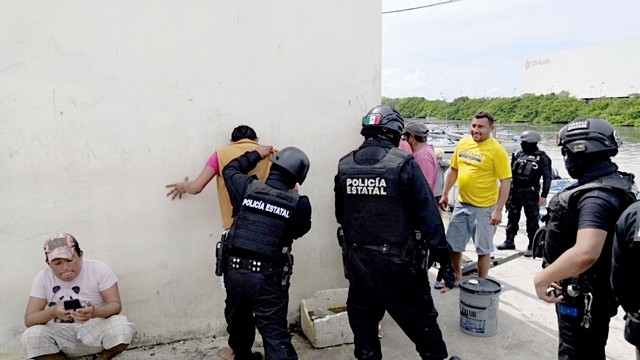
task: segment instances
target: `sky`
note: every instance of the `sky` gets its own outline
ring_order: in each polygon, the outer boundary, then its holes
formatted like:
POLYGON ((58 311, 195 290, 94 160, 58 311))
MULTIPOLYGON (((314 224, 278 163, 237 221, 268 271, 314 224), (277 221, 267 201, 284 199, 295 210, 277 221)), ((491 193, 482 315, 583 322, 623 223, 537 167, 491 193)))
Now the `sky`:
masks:
POLYGON ((438 3, 447 0, 383 0, 382 31, 382 96, 394 98, 417 96, 431 100, 442 99, 449 101, 461 96, 476 97, 505 97, 521 95, 520 82, 525 58, 541 54, 640 38, 640 0, 462 0, 415 10, 390 13, 386 12, 438 3))

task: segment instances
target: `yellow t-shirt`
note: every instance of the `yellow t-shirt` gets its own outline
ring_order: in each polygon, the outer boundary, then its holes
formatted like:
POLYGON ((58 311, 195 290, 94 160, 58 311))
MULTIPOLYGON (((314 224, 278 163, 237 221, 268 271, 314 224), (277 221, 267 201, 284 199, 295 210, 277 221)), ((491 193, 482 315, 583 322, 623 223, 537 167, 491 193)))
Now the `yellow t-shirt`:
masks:
POLYGON ((505 148, 494 138, 490 138, 482 142, 475 142, 472 137, 468 136, 461 139, 455 150, 450 162, 450 167, 458 169, 458 189, 460 202, 470 204, 476 207, 488 207, 497 204, 499 192, 499 180, 507 179, 512 177, 509 157, 505 148))
MULTIPOLYGON (((232 216, 232 207, 229 195, 221 173, 223 168, 231 161, 249 151, 255 151, 259 144, 257 142, 247 139, 243 139, 216 150, 217 154, 220 172, 216 178, 217 186, 217 191, 223 227, 227 231, 231 226, 233 221, 232 216)), ((271 163, 268 156, 259 162, 253 170, 248 173, 249 176, 256 175, 259 180, 265 180, 268 175, 271 163)))

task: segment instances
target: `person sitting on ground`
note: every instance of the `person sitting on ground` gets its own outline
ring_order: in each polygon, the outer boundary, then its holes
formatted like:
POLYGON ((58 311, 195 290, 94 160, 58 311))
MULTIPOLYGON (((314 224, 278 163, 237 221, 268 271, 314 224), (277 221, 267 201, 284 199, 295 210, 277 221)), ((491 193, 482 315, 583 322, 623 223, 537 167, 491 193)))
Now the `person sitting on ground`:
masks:
POLYGON ((22 335, 21 342, 28 359, 55 360, 98 354, 94 359, 103 360, 111 359, 125 350, 132 340, 135 330, 125 316, 120 314, 122 307, 116 276, 106 264, 98 260, 84 259, 78 241, 71 234, 61 233, 47 239, 44 245, 45 259, 48 267, 39 272, 33 282, 30 296, 25 313, 25 324, 27 328, 22 335))

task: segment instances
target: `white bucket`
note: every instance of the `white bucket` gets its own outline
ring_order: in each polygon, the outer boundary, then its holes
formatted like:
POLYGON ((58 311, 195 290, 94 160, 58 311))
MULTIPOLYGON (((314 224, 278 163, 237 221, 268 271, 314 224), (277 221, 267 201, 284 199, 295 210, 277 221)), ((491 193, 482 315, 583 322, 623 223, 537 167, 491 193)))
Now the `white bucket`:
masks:
POLYGON ((484 278, 470 278, 461 280, 459 285, 460 289, 460 327, 462 331, 468 334, 476 336, 493 336, 497 333, 499 296, 501 291, 501 285, 496 281, 484 278))

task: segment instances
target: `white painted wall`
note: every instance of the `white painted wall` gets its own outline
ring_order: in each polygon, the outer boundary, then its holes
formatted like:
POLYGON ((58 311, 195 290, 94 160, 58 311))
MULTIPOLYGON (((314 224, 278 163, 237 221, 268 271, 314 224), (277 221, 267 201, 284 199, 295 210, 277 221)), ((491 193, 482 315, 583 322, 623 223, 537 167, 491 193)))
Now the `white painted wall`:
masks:
POLYGON ((42 246, 45 238, 61 230, 76 235, 87 258, 99 258, 109 263, 118 275, 125 313, 138 327, 137 344, 224 333, 226 326, 223 313, 225 295, 213 273, 213 252, 221 228, 214 183, 198 195, 171 202, 165 195, 165 185, 199 173, 209 155, 218 147, 226 144, 235 125, 246 124, 255 128, 262 142, 281 148, 290 145, 301 147, 311 159, 311 170, 300 192, 309 195, 313 208, 312 231, 294 244, 295 265, 291 291, 289 320, 298 320, 300 299, 312 297, 317 290, 344 286, 333 205, 333 178, 340 157, 360 144, 360 118, 380 100, 381 0, 167 1, 29 1, 7 0, 0 2, 0 129, 2 204, 0 208, 0 240, 4 255, 0 264, 0 309, 0 355, 16 349, 23 326, 23 315, 34 275, 45 266, 42 246))
POLYGON ((567 91, 573 96, 579 98, 626 97, 632 93, 640 93, 640 68, 638 64, 640 60, 640 39, 634 39, 620 42, 609 43, 575 49, 531 56, 522 62, 522 82, 521 86, 523 93, 541 94, 558 93, 562 91, 567 91))

